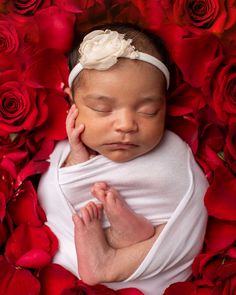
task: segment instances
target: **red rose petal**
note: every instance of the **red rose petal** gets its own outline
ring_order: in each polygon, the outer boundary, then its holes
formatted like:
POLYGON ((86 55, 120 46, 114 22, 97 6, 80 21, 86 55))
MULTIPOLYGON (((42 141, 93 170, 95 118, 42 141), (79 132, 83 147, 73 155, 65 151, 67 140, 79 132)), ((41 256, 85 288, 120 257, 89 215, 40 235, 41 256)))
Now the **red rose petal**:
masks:
POLYGON ((16 228, 16 229, 8 240, 6 245, 5 254, 9 261, 13 263, 17 263, 22 258, 24 263, 28 265, 33 268, 41 267, 43 263, 39 260, 43 257, 44 263, 49 263, 48 259, 47 254, 52 258, 57 250, 58 248, 58 242, 56 237, 47 226, 35 227, 30 226, 26 224, 22 224, 16 228), (45 255, 41 254, 45 251, 45 255))
POLYGON ((49 264, 49 265, 42 269, 39 274, 39 278, 41 283, 41 291, 43 295, 61 295, 62 291, 65 289, 74 287, 76 284, 77 278, 71 273, 67 270, 62 267, 62 266, 55 264, 49 264))
POLYGON ((221 167, 216 169, 214 179, 212 184, 209 188, 206 194, 205 199, 205 204, 207 208, 210 215, 215 217, 221 219, 232 221, 236 221, 236 180, 234 176, 230 172, 227 168, 221 167))
POLYGON ((1 256, 0 257, 0 295, 30 295, 39 295, 40 291, 40 285, 38 280, 32 275, 30 271, 23 269, 15 267, 8 262, 1 256))
POLYGON ((205 241, 209 250, 217 252, 222 250, 231 245, 235 241, 236 233, 236 222, 231 222, 217 219, 213 218, 209 218, 206 234, 205 241))
POLYGON ((35 190, 31 182, 26 180, 18 190, 14 198, 9 202, 8 207, 8 211, 13 221, 16 225, 20 225, 22 223, 27 223, 34 226, 39 226, 43 224, 46 220, 46 217, 44 211, 40 207, 37 200, 37 195, 35 190))
POLYGON ((50 262, 52 257, 47 253, 44 251, 40 249, 33 249, 24 254, 16 261, 16 265, 23 267, 30 268, 41 268, 45 266, 50 262))

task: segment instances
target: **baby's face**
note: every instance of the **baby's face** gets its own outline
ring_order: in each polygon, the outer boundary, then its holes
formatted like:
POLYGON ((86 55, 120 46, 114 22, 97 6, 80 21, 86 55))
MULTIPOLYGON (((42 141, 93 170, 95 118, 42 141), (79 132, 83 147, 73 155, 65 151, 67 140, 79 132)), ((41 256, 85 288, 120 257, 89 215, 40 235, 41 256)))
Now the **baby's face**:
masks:
POLYGON ((91 70, 84 70, 81 85, 74 91, 74 99, 78 109, 79 113, 76 123, 77 126, 82 123, 85 125, 85 130, 81 137, 84 144, 93 150, 115 162, 125 162, 133 159, 148 152, 158 145, 163 135, 164 129, 166 103, 165 102, 165 81, 161 72, 153 66, 145 62, 123 59, 120 63, 105 71, 91 70))

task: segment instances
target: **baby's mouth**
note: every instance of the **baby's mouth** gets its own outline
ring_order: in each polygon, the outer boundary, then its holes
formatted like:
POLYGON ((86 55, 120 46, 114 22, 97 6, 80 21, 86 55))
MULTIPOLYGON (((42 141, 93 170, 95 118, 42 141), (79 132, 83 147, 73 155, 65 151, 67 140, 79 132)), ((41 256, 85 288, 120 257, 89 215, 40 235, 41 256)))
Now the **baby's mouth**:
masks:
POLYGON ((117 150, 115 149, 121 149, 125 150, 137 148, 139 146, 135 144, 130 142, 112 142, 110 143, 105 144, 105 146, 111 149, 117 150))

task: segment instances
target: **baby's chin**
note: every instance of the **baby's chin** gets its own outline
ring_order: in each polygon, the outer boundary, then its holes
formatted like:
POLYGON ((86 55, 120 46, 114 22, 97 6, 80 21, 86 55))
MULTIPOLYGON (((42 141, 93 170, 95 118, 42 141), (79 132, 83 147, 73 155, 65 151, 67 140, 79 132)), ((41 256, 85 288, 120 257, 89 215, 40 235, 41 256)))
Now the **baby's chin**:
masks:
POLYGON ((103 156, 116 163, 124 163, 133 160, 138 157, 142 155, 143 154, 130 154, 123 150, 118 150, 108 153, 102 153, 103 156))

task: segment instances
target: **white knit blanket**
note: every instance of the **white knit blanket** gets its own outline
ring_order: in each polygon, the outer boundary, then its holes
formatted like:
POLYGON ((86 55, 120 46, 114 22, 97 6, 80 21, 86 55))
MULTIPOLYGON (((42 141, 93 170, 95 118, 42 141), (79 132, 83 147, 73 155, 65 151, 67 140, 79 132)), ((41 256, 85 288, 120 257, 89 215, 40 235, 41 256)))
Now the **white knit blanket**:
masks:
MULTIPOLYGON (((63 266, 78 276, 77 262, 74 241, 74 229, 71 217, 73 211, 77 211, 91 200, 98 201, 90 195, 90 188, 95 182, 104 181, 115 187, 133 210, 143 215, 155 225, 167 223, 164 229, 139 267, 126 281, 106 284, 108 286, 114 289, 130 287, 137 287, 147 295, 161 295, 166 287, 174 282, 186 280, 191 273, 191 265, 194 258, 201 249, 205 231, 207 215, 203 200, 208 185, 204 175, 194 159, 190 149, 179 137, 170 131, 166 131, 163 140, 157 148, 145 155, 124 163, 115 163, 104 157, 99 155, 85 162, 73 166, 60 168, 69 153, 69 145, 67 141, 59 142, 50 158, 50 166, 48 170, 41 178, 38 189, 39 200, 47 215, 47 223, 58 237, 60 248, 53 261, 63 266)), ((108 221, 105 217, 103 227, 110 226, 108 221)))

